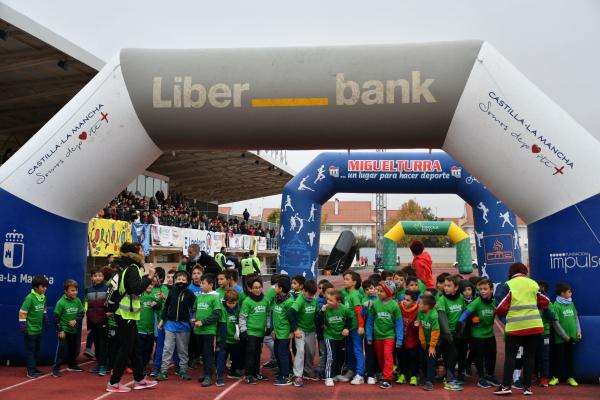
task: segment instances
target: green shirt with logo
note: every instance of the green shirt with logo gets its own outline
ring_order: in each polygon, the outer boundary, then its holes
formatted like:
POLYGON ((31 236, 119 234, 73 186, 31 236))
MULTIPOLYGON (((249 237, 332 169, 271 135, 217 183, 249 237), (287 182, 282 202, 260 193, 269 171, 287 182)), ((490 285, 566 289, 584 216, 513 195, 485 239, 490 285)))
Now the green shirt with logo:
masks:
POLYGON ((358 319, 356 313, 354 309, 356 305, 362 305, 362 296, 359 290, 353 290, 348 293, 345 299, 345 304, 348 309, 352 311, 352 330, 358 329, 358 319))
POLYGON ((256 301, 250 297, 246 297, 241 307, 240 314, 247 316, 246 326, 248 335, 256 337, 264 337, 267 323, 267 317, 270 310, 270 303, 266 296, 264 296, 260 301, 256 301))
MULTIPOLYGON (((578 316, 577 311, 575 306, 572 302, 568 304, 562 304, 556 301, 552 304, 552 308, 555 314, 557 320, 562 328, 569 337, 573 340, 577 340, 577 322, 578 316)), ((565 343, 565 340, 560 336, 555 329, 555 343, 559 344, 561 343, 565 343)))
POLYGON ((79 298, 70 299, 64 294, 59 300, 56 305, 54 310, 54 314, 55 318, 59 316, 60 322, 60 330, 61 330, 67 333, 76 333, 77 327, 72 327, 69 325, 69 321, 76 320, 83 315, 84 311, 83 305, 79 298))
POLYGON ((446 314, 450 331, 453 334, 456 330, 456 324, 465 308, 465 302, 464 298, 461 293, 456 299, 450 299, 445 295, 440 298, 438 304, 438 311, 444 311, 446 314))
POLYGON ((137 322, 138 333, 149 334, 153 334, 154 332, 155 311, 152 306, 152 302, 156 301, 155 294, 151 293, 144 292, 140 298, 141 305, 140 318, 137 322))
POLYGON ((466 307, 471 313, 471 317, 477 316, 479 319, 479 323, 473 323, 471 326, 471 337, 478 338, 487 338, 494 337, 494 324, 495 314, 494 310, 496 301, 492 300, 488 303, 484 302, 481 297, 478 297, 466 307))
POLYGON ((232 310, 227 307, 223 302, 222 305, 221 322, 226 324, 227 332, 226 343, 231 344, 235 344, 239 343, 239 339, 235 340, 236 329, 239 319, 240 308, 241 307, 237 306, 232 310))
POLYGON ((377 340, 390 339, 395 339, 396 333, 395 331, 396 321, 403 318, 397 301, 393 299, 390 299, 384 303, 381 299, 376 299, 373 303, 368 313, 374 318, 373 329, 373 339, 377 340))
MULTIPOLYGON (((209 293, 200 292, 196 298, 193 308, 194 312, 194 317, 196 321, 202 321, 209 317, 217 310, 221 313, 222 307, 221 302, 217 293, 213 291, 209 293)), ((194 334, 203 335, 216 335, 218 322, 221 318, 219 313, 219 319, 209 324, 204 324, 200 327, 196 326, 194 328, 194 334)))
POLYGON ((289 316, 288 314, 294 303, 294 299, 290 294, 285 300, 279 303, 275 301, 272 308, 272 318, 275 335, 276 339, 284 339, 288 338, 291 331, 291 326, 289 316))
POLYGON ((340 304, 336 309, 332 309, 328 307, 324 313, 324 323, 325 327, 324 332, 324 338, 328 339, 337 340, 341 340, 345 337, 342 334, 347 319, 351 319, 355 313, 349 309, 346 305, 340 304))
POLYGON ((426 347, 429 347, 431 340, 431 335, 432 331, 436 330, 440 330, 439 320, 438 313, 435 309, 431 309, 428 313, 423 313, 419 312, 417 317, 420 325, 423 329, 424 334, 426 342, 426 347))
POLYGON ((38 294, 32 289, 30 293, 25 298, 20 310, 20 319, 25 318, 26 321, 27 335, 39 335, 42 331, 42 325, 46 308, 46 300, 45 295, 38 294))
POLYGON ((317 311, 318 307, 318 303, 315 297, 311 301, 307 301, 303 295, 300 295, 296 300, 292 306, 292 308, 297 312, 298 327, 301 331, 307 333, 311 332, 315 332, 316 328, 315 323, 315 318, 317 311))

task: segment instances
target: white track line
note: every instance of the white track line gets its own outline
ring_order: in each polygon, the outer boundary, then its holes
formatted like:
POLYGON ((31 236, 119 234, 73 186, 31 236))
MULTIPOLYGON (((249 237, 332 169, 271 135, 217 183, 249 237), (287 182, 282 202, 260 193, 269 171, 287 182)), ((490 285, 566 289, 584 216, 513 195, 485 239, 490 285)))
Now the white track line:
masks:
MULTIPOLYGON (((38 380, 46 377, 51 376, 51 372, 43 375, 38 378, 33 379, 29 379, 20 383, 0 389, 0 393, 6 391, 10 390, 17 387, 30 383, 38 381, 38 380)), ((89 364, 95 361, 88 361, 83 363, 79 364, 81 366, 89 364)), ((68 369, 67 368, 63 368, 65 369, 63 369, 59 371, 64 372, 68 369)))
POLYGON ((242 379, 240 379, 225 390, 216 397, 215 398, 214 400, 220 400, 227 394, 232 390, 239 384, 242 382, 242 379))
MULTIPOLYGON (((105 398, 111 395, 117 393, 115 392, 108 392, 100 396, 95 398, 94 400, 100 400, 105 398)), ((125 384, 125 386, 128 386, 134 383, 134 380, 131 381, 125 384)))

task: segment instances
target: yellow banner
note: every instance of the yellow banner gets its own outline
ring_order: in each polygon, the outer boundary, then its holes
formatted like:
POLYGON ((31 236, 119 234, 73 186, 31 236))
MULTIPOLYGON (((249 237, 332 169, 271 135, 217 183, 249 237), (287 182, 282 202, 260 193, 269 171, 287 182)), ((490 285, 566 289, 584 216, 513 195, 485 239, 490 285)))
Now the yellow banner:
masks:
POLYGON ((94 218, 89 221, 88 228, 88 241, 90 248, 90 255, 94 257, 105 257, 111 254, 118 255, 120 247, 123 243, 132 241, 131 224, 127 222, 108 219, 100 219, 94 218))

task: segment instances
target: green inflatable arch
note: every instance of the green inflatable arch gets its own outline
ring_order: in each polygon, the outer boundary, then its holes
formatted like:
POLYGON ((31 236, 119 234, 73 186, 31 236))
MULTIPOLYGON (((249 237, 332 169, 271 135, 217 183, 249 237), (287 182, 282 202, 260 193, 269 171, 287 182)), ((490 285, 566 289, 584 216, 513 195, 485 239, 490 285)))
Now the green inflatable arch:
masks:
POLYGON ((438 235, 446 235, 456 245, 456 259, 458 263, 458 269, 460 273, 468 274, 472 272, 471 244, 469 236, 459 227, 454 222, 448 221, 400 221, 389 231, 384 235, 383 258, 383 266, 386 271, 396 271, 397 247, 397 243, 406 235, 425 235, 429 236, 438 235))

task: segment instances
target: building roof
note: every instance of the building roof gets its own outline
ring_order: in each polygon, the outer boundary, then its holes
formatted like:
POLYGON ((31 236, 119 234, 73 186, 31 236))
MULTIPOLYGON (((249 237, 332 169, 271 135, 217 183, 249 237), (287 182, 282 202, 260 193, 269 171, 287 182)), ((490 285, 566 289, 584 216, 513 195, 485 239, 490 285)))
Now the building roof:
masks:
POLYGON ((339 201, 338 214, 335 214, 335 201, 329 201, 322 205, 322 219, 326 221, 326 224, 373 224, 375 220, 371 208, 371 201, 339 201))

